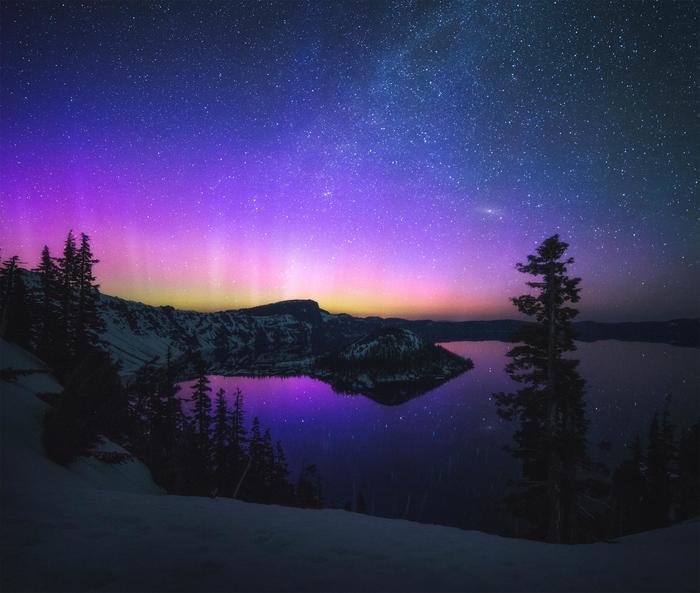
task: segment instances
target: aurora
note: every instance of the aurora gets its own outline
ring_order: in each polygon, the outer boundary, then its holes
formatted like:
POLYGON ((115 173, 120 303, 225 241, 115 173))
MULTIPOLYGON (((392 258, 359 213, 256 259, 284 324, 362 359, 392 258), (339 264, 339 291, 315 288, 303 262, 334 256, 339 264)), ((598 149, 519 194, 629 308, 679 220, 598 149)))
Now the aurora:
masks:
POLYGON ((585 278, 582 318, 606 320, 663 319, 696 316, 697 219, 697 14, 692 4, 532 5, 461 3, 443 6, 372 3, 357 11, 342 3, 284 3, 241 10, 232 4, 92 4, 79 7, 3 3, 0 183, 2 255, 18 253, 25 264, 34 266, 44 242, 57 254, 69 229, 89 233, 101 262, 96 272, 104 292, 147 303, 205 310, 235 308, 291 298, 313 298, 330 311, 367 315, 471 319, 513 316, 508 297, 519 290, 514 261, 555 232, 571 243, 577 274, 585 278))

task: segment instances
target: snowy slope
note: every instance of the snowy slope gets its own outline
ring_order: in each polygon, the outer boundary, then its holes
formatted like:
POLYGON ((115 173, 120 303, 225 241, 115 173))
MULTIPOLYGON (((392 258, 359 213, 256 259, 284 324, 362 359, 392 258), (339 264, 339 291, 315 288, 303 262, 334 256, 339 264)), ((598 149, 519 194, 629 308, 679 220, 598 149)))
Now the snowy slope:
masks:
MULTIPOLYGON (((0 340, 0 370, 10 368, 28 372, 12 382, 0 381, 1 396, 0 401, 0 438, 2 458, 3 503, 6 496, 23 495, 40 484, 42 491, 51 490, 97 489, 152 494, 162 493, 161 489, 152 481, 150 473, 146 467, 134 460, 117 465, 108 465, 91 458, 82 459, 66 469, 51 462, 43 455, 40 439, 40 422, 47 405, 37 397, 36 393, 59 393, 62 388, 46 371, 43 363, 14 344, 0 340)), ((105 439, 99 449, 106 451, 125 451, 120 446, 105 439)))
POLYGON ((410 357, 428 344, 414 333, 405 329, 390 329, 380 331, 355 341, 339 353, 339 357, 345 360, 359 361, 368 360, 399 360, 410 357))
MULTIPOLYGON (((140 463, 134 462, 117 467, 86 460, 64 469, 43 458, 39 441, 39 421, 45 406, 34 394, 38 391, 58 391, 58 385, 44 372, 21 376, 15 383, 0 382, 2 442, 1 541, 2 591, 548 591, 690 591, 698 589, 698 521, 622 539, 615 543, 574 546, 558 546, 511 539, 455 529, 366 516, 337 510, 304 510, 244 503, 231 500, 161 495, 140 463)), ((0 342, 1 367, 41 369, 41 363, 13 346, 0 342)))
POLYGON ((214 363, 214 352, 217 348, 220 352, 218 363, 229 374, 254 370, 256 360, 266 356, 281 360, 309 357, 311 353, 311 323, 289 314, 265 315, 252 315, 242 311, 228 311, 213 313, 205 313, 175 309, 171 307, 155 307, 106 295, 100 295, 100 313, 105 325, 105 330, 101 336, 108 349, 122 363, 123 371, 127 375, 137 369, 146 361, 158 356, 162 362, 169 346, 175 359, 193 349, 199 350, 214 363))

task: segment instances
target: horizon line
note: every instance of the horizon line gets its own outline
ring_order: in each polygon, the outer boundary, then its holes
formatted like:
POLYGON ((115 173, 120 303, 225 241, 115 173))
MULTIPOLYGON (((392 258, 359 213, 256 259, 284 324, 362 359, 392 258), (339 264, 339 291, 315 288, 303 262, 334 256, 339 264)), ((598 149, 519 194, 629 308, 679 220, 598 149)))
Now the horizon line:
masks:
MULTIPOLYGON (((293 298, 276 301, 265 302, 245 307, 220 309, 216 308, 208 309, 185 308, 167 304, 153 304, 100 291, 101 295, 135 303, 145 306, 160 308, 170 308, 180 311, 207 314, 212 314, 232 312, 243 312, 265 306, 294 302, 314 302, 320 310, 331 315, 348 315, 352 317, 363 319, 371 318, 392 319, 399 319, 407 321, 445 322, 450 323, 473 322, 481 322, 485 323, 509 321, 525 323, 529 320, 513 317, 468 319, 460 318, 403 317, 396 315, 368 314, 354 314, 343 311, 333 312, 323 307, 319 301, 311 298, 293 298)), ((660 319, 649 319, 618 321, 603 321, 587 318, 574 320, 573 323, 624 324, 629 323, 668 323, 680 321, 695 321, 700 320, 699 316, 684 316, 660 319)))

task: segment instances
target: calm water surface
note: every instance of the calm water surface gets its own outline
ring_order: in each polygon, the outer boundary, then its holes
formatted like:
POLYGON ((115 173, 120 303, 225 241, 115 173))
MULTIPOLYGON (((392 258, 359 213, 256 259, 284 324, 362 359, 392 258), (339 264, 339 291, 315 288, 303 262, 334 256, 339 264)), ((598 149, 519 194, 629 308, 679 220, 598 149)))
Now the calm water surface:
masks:
MULTIPOLYGON (((443 346, 474 361, 474 369, 430 392, 399 406, 383 406, 363 396, 337 395, 326 383, 306 377, 278 378, 211 377, 213 392, 223 387, 229 395, 238 387, 243 391, 248 421, 256 414, 264 427, 270 427, 273 438, 283 443, 294 476, 303 463, 315 463, 320 468, 325 506, 342 507, 361 492, 372 514, 472 528, 499 530, 499 514, 496 503, 504 495, 508 480, 519 476, 519 464, 502 449, 511 442, 514 424, 498 419, 491 393, 512 390, 515 385, 503 371, 509 344, 495 341, 447 343, 443 346)), ((590 419, 589 450, 594 459, 614 464, 626 456, 626 448, 639 430, 644 435, 652 414, 662 408, 666 393, 672 396, 674 421, 683 427, 699 417, 700 350, 656 344, 602 341, 577 344, 582 374, 587 381, 587 409, 590 419), (596 445, 603 440, 613 444, 608 452, 596 445)), ((191 383, 185 383, 183 397, 191 383)))

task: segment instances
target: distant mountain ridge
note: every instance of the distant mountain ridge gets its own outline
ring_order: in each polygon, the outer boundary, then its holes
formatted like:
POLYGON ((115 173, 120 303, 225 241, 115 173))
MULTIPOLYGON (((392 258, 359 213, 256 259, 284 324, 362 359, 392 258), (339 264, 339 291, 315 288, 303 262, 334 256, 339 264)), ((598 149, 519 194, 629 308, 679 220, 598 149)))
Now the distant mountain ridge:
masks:
MULTIPOLYGON (((497 320, 445 321, 423 320, 408 320, 394 317, 386 318, 375 316, 361 318, 342 313, 338 314, 331 314, 324 310, 313 300, 290 300, 235 311, 252 315, 268 315, 276 313, 294 314, 295 318, 318 321, 319 317, 330 316, 334 318, 334 323, 351 331, 352 325, 375 328, 397 327, 408 329, 427 340, 433 342, 495 340, 512 341, 515 333, 528 322, 509 319, 497 320)), ((619 322, 606 322, 586 321, 574 322, 577 339, 581 341, 613 340, 654 342, 687 347, 700 347, 700 318, 680 318, 665 321, 619 322)))
MULTIPOLYGON (((100 295, 100 312, 107 326, 103 338, 112 352, 123 362, 126 372, 133 370, 154 356, 163 357, 169 346, 175 355, 197 350, 208 352, 213 368, 222 371, 256 374, 293 374, 299 367, 299 363, 321 354, 337 352, 357 340, 383 329, 398 328, 409 330, 430 343, 466 340, 493 340, 510 341, 523 322, 515 320, 471 321, 457 322, 374 317, 360 318, 345 314, 332 314, 322 309, 312 300, 285 301, 243 309, 208 313, 175 309, 168 306, 153 306, 106 295, 100 295)), ((574 324, 580 340, 589 341, 611 339, 654 342, 693 347, 700 346, 700 319, 680 319, 665 322, 615 323, 581 322, 574 324)))
MULTIPOLYGON (((634 322, 601 322, 589 321, 573 322, 578 340, 583 341, 611 340, 653 342, 689 347, 700 347, 700 319, 687 318, 664 321, 634 322)), ((409 328, 427 339, 439 342, 481 340, 494 340, 511 341, 514 335, 526 322, 514 320, 464 321, 419 321, 386 319, 387 322, 396 323, 409 328)))

